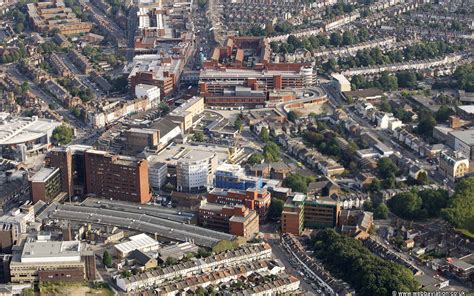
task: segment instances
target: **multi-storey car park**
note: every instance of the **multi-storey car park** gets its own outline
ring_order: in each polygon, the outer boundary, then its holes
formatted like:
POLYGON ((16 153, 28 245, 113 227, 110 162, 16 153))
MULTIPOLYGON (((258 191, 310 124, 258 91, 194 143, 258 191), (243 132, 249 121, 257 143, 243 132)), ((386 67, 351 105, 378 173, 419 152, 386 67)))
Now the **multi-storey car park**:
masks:
MULTIPOLYGON (((106 225, 113 225, 123 228, 130 229, 155 235, 169 240, 180 241, 191 241, 198 245, 205 247, 212 247, 220 241, 225 240, 233 241, 235 236, 215 231, 210 230, 193 225, 184 223, 181 216, 178 211, 175 215, 171 215, 158 217, 154 214, 135 213, 130 211, 124 210, 91 207, 84 204, 80 206, 53 203, 41 214, 40 219, 48 218, 51 219, 60 219, 106 225)), ((161 211, 157 209, 157 212, 161 211)))

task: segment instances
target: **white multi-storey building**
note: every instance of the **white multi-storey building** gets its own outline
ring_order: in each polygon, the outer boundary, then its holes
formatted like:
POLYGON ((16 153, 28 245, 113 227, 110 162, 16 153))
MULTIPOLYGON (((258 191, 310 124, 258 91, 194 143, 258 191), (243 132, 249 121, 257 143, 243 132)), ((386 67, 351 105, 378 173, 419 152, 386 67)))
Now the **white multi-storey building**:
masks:
POLYGON ((158 102, 159 104, 160 96, 160 88, 156 86, 145 84, 139 84, 135 86, 135 96, 138 98, 143 98, 145 97, 149 99, 149 101, 156 105, 158 102))
POLYGON ((155 161, 153 154, 146 159, 149 161, 149 183, 152 188, 155 188, 160 189, 165 185, 168 171, 168 168, 166 163, 160 162, 155 161))
POLYGON ((189 192, 192 191, 198 191, 212 185, 214 171, 217 165, 217 158, 216 153, 210 151, 206 152, 201 151, 197 152, 191 151, 189 154, 181 158, 177 163, 176 169, 177 179, 177 190, 189 192))

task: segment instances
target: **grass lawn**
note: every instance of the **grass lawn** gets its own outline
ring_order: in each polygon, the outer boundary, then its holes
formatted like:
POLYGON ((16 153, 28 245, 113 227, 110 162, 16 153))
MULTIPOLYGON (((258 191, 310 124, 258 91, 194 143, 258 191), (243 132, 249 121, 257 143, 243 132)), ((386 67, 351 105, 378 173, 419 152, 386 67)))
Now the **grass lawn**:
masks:
POLYGON ((45 283, 43 284, 39 284, 39 294, 42 296, 58 295, 77 296, 111 296, 115 294, 105 285, 95 286, 97 287, 92 287, 85 283, 45 283))
POLYGON ((471 218, 466 219, 462 228, 454 228, 455 231, 464 235, 471 239, 474 239, 474 217, 469 217, 471 218))
POLYGON ((474 239, 474 233, 473 233, 466 229, 457 228, 453 229, 457 232, 462 234, 470 238, 474 239))

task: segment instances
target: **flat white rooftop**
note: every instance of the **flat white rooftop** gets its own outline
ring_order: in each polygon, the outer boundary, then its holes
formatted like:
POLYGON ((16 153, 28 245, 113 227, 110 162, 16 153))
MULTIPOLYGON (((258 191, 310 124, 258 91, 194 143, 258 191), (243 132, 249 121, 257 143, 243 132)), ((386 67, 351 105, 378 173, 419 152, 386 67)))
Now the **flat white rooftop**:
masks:
MULTIPOLYGON (((155 78, 156 79, 164 78, 164 72, 177 73, 180 68, 182 63, 182 59, 171 58, 169 63, 164 61, 160 54, 146 54, 134 57, 133 61, 126 66, 124 70, 126 73, 129 72, 129 78, 135 76, 139 72, 152 72, 155 78)), ((171 55, 171 53, 168 54, 171 55)))
MULTIPOLYGON (((162 162, 172 166, 176 165, 178 161, 183 161, 186 157, 191 156, 193 161, 197 161, 211 156, 214 152, 217 156, 218 164, 226 161, 229 155, 228 148, 220 146, 208 145, 210 146, 200 145, 195 146, 186 144, 174 144, 162 150, 157 154, 149 156, 148 160, 152 162, 162 162)), ((188 161, 191 159, 187 159, 188 161)))
POLYGON ((42 118, 38 118, 34 116, 30 118, 28 117, 11 117, 7 119, 0 122, 0 145, 6 145, 19 144, 35 140, 44 136, 47 134, 52 132, 57 126, 61 125, 61 123, 56 121, 42 118))
POLYGON ((335 73, 331 75, 334 79, 336 79, 339 83, 344 84, 350 84, 349 80, 343 75, 341 74, 335 73))
POLYGON ((51 168, 43 167, 45 168, 41 168, 36 174, 31 177, 30 181, 35 182, 45 182, 49 178, 57 171, 59 171, 59 168, 51 168))
POLYGON ((244 172, 244 169, 239 165, 237 164, 223 163, 219 165, 216 170, 217 171, 227 172, 235 174, 239 173, 244 172))
POLYGON ((461 105, 463 106, 458 106, 458 108, 465 112, 469 114, 474 114, 474 105, 461 105))
POLYGON ((21 263, 37 263, 60 262, 71 262, 69 261, 79 262, 81 254, 81 243, 78 241, 35 241, 31 242, 26 242, 21 256, 21 263))
POLYGON ((138 250, 146 248, 158 247, 159 243, 158 242, 147 235, 143 233, 130 237, 130 241, 119 244, 118 244, 114 247, 121 252, 125 254, 126 254, 138 249, 138 250))

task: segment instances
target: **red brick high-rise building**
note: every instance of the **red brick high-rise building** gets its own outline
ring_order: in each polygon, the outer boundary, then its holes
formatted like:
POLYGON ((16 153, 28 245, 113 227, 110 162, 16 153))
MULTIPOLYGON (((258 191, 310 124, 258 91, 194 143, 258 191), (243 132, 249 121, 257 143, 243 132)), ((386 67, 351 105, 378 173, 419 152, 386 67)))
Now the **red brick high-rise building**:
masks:
POLYGON ((66 148, 56 148, 52 150, 48 158, 49 162, 49 166, 60 168, 61 183, 62 191, 67 192, 69 198, 75 195, 94 194, 98 197, 109 198, 120 200, 144 203, 148 202, 151 198, 151 194, 149 189, 148 172, 148 160, 111 154, 107 152, 95 150, 90 146, 76 145, 72 145, 66 148))
POLYGON ((115 155, 103 151, 91 150, 87 150, 85 154, 86 187, 88 193, 92 193, 105 198, 110 198, 118 200, 145 203, 151 199, 151 194, 149 189, 148 172, 148 164, 147 160, 130 157, 115 155))

